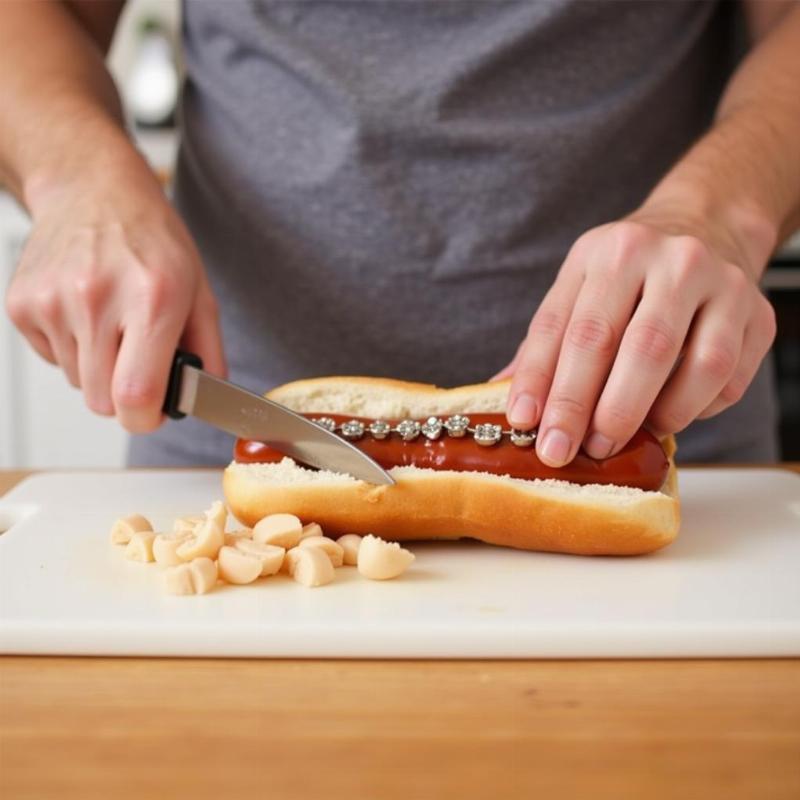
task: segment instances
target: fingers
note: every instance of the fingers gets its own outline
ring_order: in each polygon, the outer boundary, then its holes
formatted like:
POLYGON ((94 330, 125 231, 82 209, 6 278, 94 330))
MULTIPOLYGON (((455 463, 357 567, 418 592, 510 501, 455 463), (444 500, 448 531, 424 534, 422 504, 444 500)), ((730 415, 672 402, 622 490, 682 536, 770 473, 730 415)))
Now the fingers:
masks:
POLYGON ((712 417, 739 401, 752 381, 763 359, 769 350, 775 338, 776 328, 774 311, 764 297, 761 302, 752 321, 745 330, 739 362, 732 376, 716 397, 697 417, 701 419, 712 417))
POLYGON ((653 429, 660 433, 674 433, 683 429, 696 418, 712 416, 740 399, 756 372, 759 364, 773 342, 776 328, 774 310, 741 270, 731 265, 722 264, 718 280, 723 290, 718 290, 697 316, 684 359, 669 380, 655 402, 648 418, 653 429))
POLYGON ((165 332, 155 335, 144 326, 134 325, 123 331, 121 343, 111 379, 111 398, 120 424, 132 433, 149 433, 160 425, 168 375, 179 337, 179 331, 175 330, 168 336, 165 332))
POLYGON ((82 387, 89 407, 102 414, 116 413, 122 425, 134 432, 151 431, 160 424, 167 378, 176 346, 186 328, 186 342, 200 354, 209 370, 224 376, 226 368, 220 337, 216 307, 207 284, 199 254, 187 230, 164 197, 150 170, 122 166, 125 179, 91 184, 39 211, 5 300, 12 320, 42 356, 60 365, 73 385, 82 387))
POLYGON ((65 323, 65 313, 59 297, 56 292, 49 288, 40 291, 35 300, 37 307, 38 313, 33 319, 33 326, 47 341, 49 350, 52 354, 54 362, 62 368, 70 384, 76 388, 80 388, 80 380, 78 366, 78 352, 76 340, 71 330, 65 323))
POLYGON ((532 320, 529 333, 511 364, 495 377, 514 373, 509 399, 508 419, 513 427, 527 429, 539 423, 536 448, 541 461, 559 468, 573 459, 582 441, 587 454, 599 460, 619 452, 647 419, 659 433, 675 433, 700 416, 710 416, 739 400, 775 336, 774 313, 742 268, 724 260, 694 235, 675 235, 641 223, 622 222, 592 230, 577 241, 559 273, 559 278, 532 320))
POLYGON ((209 288, 205 285, 200 291, 189 315, 181 342, 183 348, 198 355, 202 359, 205 370, 221 378, 227 378, 227 366, 223 348, 219 319, 218 306, 209 288))
POLYGON ((115 302, 113 281, 101 265, 90 261, 86 264, 79 264, 79 269, 75 270, 69 290, 62 293, 66 314, 65 320, 77 343, 77 368, 80 386, 89 409, 101 415, 112 416, 114 411, 110 388, 111 378, 120 342, 118 311, 119 302, 115 302))
POLYGON ((45 360, 56 366, 57 361, 47 337, 30 319, 24 312, 18 310, 8 302, 7 307, 9 316, 14 324, 20 332, 29 342, 37 353, 45 360))
POLYGON ((675 433, 685 428, 705 409, 714 401, 732 377, 739 362, 743 341, 743 331, 733 309, 727 303, 711 301, 700 309, 696 317, 683 360, 664 386, 653 405, 648 418, 653 429, 659 433, 675 433))
POLYGON ((69 333, 56 334, 51 332, 48 338, 57 362, 61 367, 65 374, 70 384, 75 388, 80 389, 80 380, 78 364, 78 350, 76 338, 69 333))
POLYGON ((110 379, 112 401, 121 424, 131 432, 144 434, 160 426, 170 368, 178 342, 202 359, 204 369, 223 378, 227 376, 228 370, 223 349, 216 301, 206 285, 200 290, 187 319, 185 305, 180 299, 176 304, 175 290, 169 288, 151 297, 152 312, 144 316, 138 315, 124 330, 118 356, 110 379))
POLYGON ((586 453, 595 459, 604 459, 615 453, 625 445, 643 423, 652 405, 668 378, 679 356, 691 323, 701 287, 697 284, 685 287, 680 301, 667 301, 670 294, 664 280, 657 279, 646 284, 642 299, 630 320, 621 341, 618 354, 596 406, 584 445, 586 453))
POLYGON ((43 359, 56 366, 57 361, 47 338, 41 331, 33 329, 26 331, 20 329, 34 349, 43 359))
POLYGON ((512 427, 528 430, 538 425, 547 399, 566 327, 577 295, 583 280, 582 273, 568 273, 562 272, 543 300, 533 317, 526 337, 512 363, 515 367, 509 392, 507 418, 512 427))
POLYGON ((109 324, 97 336, 80 340, 78 348, 78 367, 81 387, 88 407, 96 413, 106 416, 113 416, 115 411, 111 393, 111 383, 120 343, 120 334, 116 328, 109 324))
POLYGON ((583 439, 598 397, 616 356, 619 343, 637 300, 639 288, 639 275, 633 270, 626 276, 620 275, 618 281, 610 282, 588 279, 582 289, 566 331, 553 382, 542 417, 537 442, 537 453, 542 461, 553 466, 562 466, 573 459, 583 439))
POLYGON ((33 289, 22 284, 9 293, 7 304, 12 320, 42 356, 61 367, 72 385, 82 388, 89 408, 103 415, 117 414, 121 424, 132 432, 149 432, 159 425, 168 374, 175 348, 185 329, 185 344, 200 355, 209 371, 224 377, 227 370, 222 347, 216 304, 204 278, 194 293, 197 298, 190 312, 191 292, 186 292, 185 279, 179 269, 146 269, 129 261, 125 275, 108 280, 103 271, 84 268, 68 287, 55 285, 33 289))
POLYGON ((111 380, 111 396, 118 420, 128 430, 134 433, 146 433, 155 430, 162 421, 162 411, 170 368, 188 313, 188 303, 181 292, 181 287, 162 274, 151 274, 132 312, 123 323, 122 338, 111 380))
POLYGON ((24 281, 15 276, 6 295, 5 302, 7 313, 13 324, 30 343, 38 354, 44 359, 54 365, 58 363, 57 358, 49 339, 38 320, 37 307, 44 306, 48 312, 54 315, 58 312, 58 306, 52 302, 56 299, 50 294, 40 294, 34 299, 33 295, 26 290, 24 281))
POLYGON ((110 381, 113 404, 121 424, 132 432, 142 433, 154 430, 161 422, 167 382, 175 350, 179 341, 188 349, 200 356, 206 370, 221 377, 227 376, 227 367, 224 355, 216 302, 204 281, 197 291, 194 302, 189 309, 182 287, 154 277, 145 294, 146 313, 138 312, 124 329, 118 355, 110 381))

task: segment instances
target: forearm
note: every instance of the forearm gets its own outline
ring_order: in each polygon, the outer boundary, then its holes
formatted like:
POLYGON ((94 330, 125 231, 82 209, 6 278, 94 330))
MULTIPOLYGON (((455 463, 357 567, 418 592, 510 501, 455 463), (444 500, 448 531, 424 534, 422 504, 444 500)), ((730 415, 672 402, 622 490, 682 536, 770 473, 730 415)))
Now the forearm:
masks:
POLYGON ((0 156, 0 180, 32 213, 38 203, 51 192, 77 181, 107 174, 115 164, 138 161, 139 157, 125 133, 120 101, 112 79, 105 66, 101 49, 67 8, 58 2, 28 2, 3 2, 3 23, 0 27, 0 156))
POLYGON ((723 248, 732 260, 738 257, 743 267, 756 277, 761 273, 773 249, 800 226, 800 58, 800 6, 791 10, 752 51, 731 79, 718 108, 714 125, 689 151, 662 180, 647 199, 639 213, 644 216, 679 210, 702 225, 709 225, 717 230, 723 248))

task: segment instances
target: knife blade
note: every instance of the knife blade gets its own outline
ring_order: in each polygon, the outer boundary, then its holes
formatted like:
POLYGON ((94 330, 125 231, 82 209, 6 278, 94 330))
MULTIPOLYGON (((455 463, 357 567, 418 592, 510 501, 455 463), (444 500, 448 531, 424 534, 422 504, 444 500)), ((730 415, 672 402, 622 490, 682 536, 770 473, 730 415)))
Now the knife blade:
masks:
POLYGON ((201 358, 193 354, 178 350, 173 361, 163 412, 175 420, 190 415, 196 417, 215 427, 238 437, 260 441, 296 460, 312 466, 332 471, 348 473, 358 479, 381 485, 394 485, 395 480, 372 459, 352 444, 284 406, 203 371, 201 358))

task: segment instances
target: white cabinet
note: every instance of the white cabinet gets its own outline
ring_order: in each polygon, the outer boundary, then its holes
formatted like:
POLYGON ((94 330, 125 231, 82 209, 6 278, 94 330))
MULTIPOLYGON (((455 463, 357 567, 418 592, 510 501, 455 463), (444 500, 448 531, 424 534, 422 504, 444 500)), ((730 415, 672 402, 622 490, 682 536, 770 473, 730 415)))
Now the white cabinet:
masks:
MULTIPOLYGON (((114 467, 123 465, 127 436, 115 420, 97 417, 84 406, 81 393, 71 387, 61 371, 41 359, 12 325, 4 309, 0 315, 0 467, 36 468, 47 467, 114 467)), ((7 194, 0 193, 0 286, 3 296, 29 228, 27 217, 7 194)))

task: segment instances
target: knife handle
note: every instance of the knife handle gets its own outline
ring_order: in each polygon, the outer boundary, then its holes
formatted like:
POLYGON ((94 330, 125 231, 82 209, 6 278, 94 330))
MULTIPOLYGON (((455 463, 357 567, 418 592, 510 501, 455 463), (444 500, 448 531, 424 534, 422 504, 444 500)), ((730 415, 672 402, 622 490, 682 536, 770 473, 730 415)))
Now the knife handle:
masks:
POLYGON ((203 363, 200 357, 195 354, 178 349, 175 353, 169 375, 166 395, 163 407, 163 413, 173 419, 182 419, 187 415, 178 410, 182 380, 183 367, 188 365, 202 370, 203 363))

